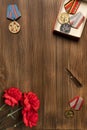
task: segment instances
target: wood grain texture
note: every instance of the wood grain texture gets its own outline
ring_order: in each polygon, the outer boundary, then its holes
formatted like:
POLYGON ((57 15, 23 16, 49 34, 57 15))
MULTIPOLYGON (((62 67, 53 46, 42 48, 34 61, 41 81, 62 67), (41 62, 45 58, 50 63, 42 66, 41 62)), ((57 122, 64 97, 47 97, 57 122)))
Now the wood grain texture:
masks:
MULTIPOLYGON (((0 58, 0 95, 2 95, 4 89, 11 86, 15 86, 19 88, 24 92, 32 91, 36 93, 39 97, 41 102, 41 106, 39 112, 39 121, 37 127, 33 128, 39 130, 87 130, 87 72, 87 23, 84 29, 81 39, 77 41, 59 36, 53 35, 52 30, 60 5, 60 1, 56 0, 0 0, 0 58), (21 26, 21 32, 16 35, 9 33, 8 26, 11 21, 6 19, 6 15, 7 5, 15 2, 18 6, 22 16, 18 21, 21 26), (78 95, 84 97, 85 101, 83 108, 79 112, 75 112, 75 115, 73 119, 68 120, 64 118, 64 111, 68 105, 68 101, 72 98, 78 95), (70 80, 65 71, 65 67, 69 68, 78 79, 82 82, 83 86, 81 89, 78 89, 72 81, 70 80)), ((22 130, 29 129, 24 126, 14 129, 22 130)), ((2 105, 2 101, 0 97, 0 102, 2 105)), ((13 130, 12 128, 9 129, 13 130)), ((10 122, 11 125, 11 121, 10 122)))

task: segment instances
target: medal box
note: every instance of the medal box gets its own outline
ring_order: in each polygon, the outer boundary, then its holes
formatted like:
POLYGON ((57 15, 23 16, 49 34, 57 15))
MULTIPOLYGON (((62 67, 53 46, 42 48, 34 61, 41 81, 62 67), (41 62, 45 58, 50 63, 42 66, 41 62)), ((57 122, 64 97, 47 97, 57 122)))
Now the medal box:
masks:
POLYGON ((53 32, 57 32, 61 34, 63 34, 68 36, 77 37, 75 38, 80 38, 82 34, 86 21, 87 15, 87 3, 81 0, 62 0, 61 3, 61 5, 59 10, 58 15, 56 19, 56 22, 55 23, 53 32))

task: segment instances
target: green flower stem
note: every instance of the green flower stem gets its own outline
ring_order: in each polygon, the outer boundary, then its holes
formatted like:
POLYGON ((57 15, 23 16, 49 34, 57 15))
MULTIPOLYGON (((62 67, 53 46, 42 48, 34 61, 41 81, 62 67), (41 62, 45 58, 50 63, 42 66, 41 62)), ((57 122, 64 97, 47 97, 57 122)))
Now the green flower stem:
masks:
POLYGON ((0 107, 0 111, 2 111, 2 109, 7 105, 5 104, 0 107))
POLYGON ((21 110, 23 107, 21 107, 16 110, 8 114, 0 120, 0 122, 1 124, 3 120, 4 121, 6 118, 11 117, 12 117, 12 115, 21 110))
POLYGON ((20 108, 6 115, 8 116, 5 117, 10 117, 11 116, 22 109, 22 107, 20 107, 20 108))

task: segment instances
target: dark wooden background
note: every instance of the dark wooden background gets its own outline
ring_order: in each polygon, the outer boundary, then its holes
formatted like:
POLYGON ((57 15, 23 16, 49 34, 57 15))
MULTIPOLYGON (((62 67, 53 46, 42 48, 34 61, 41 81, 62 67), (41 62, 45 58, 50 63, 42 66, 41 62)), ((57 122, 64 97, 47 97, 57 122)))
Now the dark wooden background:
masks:
MULTIPOLYGON (((24 92, 33 91, 38 95, 40 99, 41 105, 39 112, 39 121, 37 126, 32 129, 43 130, 41 129, 48 130, 87 130, 87 23, 85 26, 81 39, 77 41, 71 39, 67 39, 63 37, 53 35, 52 31, 55 20, 59 9, 60 1, 58 0, 0 0, 0 94, 2 94, 3 90, 11 86, 15 86, 20 88, 24 92), (6 15, 7 5, 15 2, 18 6, 22 16, 18 21, 21 25, 21 29, 20 33, 16 34, 11 34, 8 29, 8 26, 11 21, 6 19, 6 15), (83 108, 79 112, 75 112, 75 115, 73 119, 64 119, 64 112, 68 104, 68 102, 72 97, 79 95, 83 97, 85 101, 83 108), (65 71, 65 67, 69 68, 73 73, 81 82, 84 86, 79 90, 71 80, 70 80, 65 71)), ((23 126, 24 127, 14 128, 19 130, 30 129, 23 126)))

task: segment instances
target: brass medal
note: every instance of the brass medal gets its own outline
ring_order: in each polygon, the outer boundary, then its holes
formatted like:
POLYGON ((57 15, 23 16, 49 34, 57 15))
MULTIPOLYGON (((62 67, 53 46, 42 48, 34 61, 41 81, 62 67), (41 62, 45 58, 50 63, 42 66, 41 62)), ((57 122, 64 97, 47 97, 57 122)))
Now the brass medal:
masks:
POLYGON ((59 13, 58 20, 60 24, 69 23, 69 14, 65 12, 64 12, 60 14, 59 13))
POLYGON ((9 31, 12 33, 18 33, 20 30, 20 24, 18 22, 14 21, 10 23, 9 26, 9 31))
POLYGON ((64 114, 65 118, 73 118, 74 114, 73 110, 66 110, 64 114))

